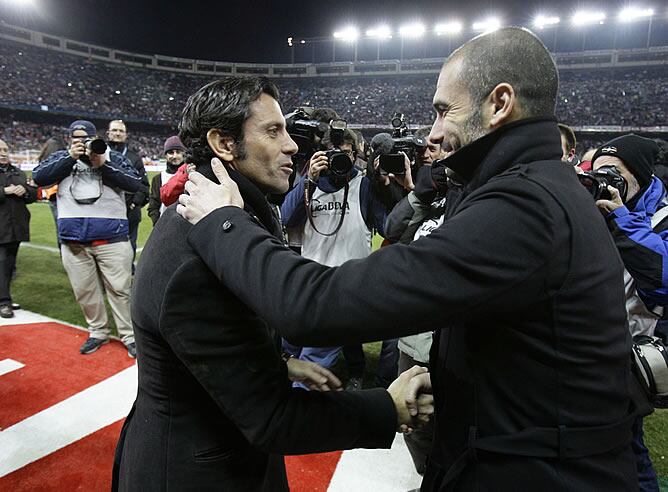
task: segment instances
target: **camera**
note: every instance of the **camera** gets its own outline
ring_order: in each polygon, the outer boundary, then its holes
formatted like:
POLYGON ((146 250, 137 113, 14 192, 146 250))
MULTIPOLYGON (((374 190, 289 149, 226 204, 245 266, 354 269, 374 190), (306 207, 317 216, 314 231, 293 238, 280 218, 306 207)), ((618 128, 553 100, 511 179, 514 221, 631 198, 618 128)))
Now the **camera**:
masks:
POLYGON ((94 154, 103 155, 107 150, 107 144, 103 139, 99 138, 89 138, 85 140, 84 139, 83 143, 86 149, 87 153, 80 156, 79 158, 81 161, 90 164, 90 159, 87 154, 94 154))
POLYGON ((628 186, 626 179, 621 174, 615 166, 602 166, 595 171, 587 172, 577 175, 580 182, 589 192, 593 196, 594 200, 610 200, 612 197, 607 188, 608 185, 612 186, 618 190, 622 199, 625 200, 628 186))
POLYGON ((84 141, 84 145, 85 145, 88 152, 97 154, 101 155, 105 153, 107 149, 107 144, 103 139, 97 138, 92 139, 88 139, 84 141))
POLYGON ((346 176, 351 172, 353 165, 353 161, 349 155, 340 148, 344 141, 344 136, 347 125, 346 120, 331 120, 328 127, 329 131, 329 139, 334 149, 328 150, 325 154, 328 160, 328 168, 325 174, 337 176, 346 176))
POLYGON ((404 156, 400 153, 405 153, 411 163, 415 163, 417 155, 427 146, 426 139, 414 136, 409 129, 404 114, 397 112, 391 117, 391 124, 393 129, 391 137, 392 143, 391 151, 387 153, 381 153, 379 160, 379 165, 382 171, 389 174, 400 175, 405 174, 404 156))
POLYGON ((308 107, 301 107, 296 109, 291 113, 285 115, 286 127, 288 133, 298 146, 298 151, 292 158, 297 162, 304 162, 308 160, 315 151, 319 150, 316 146, 316 137, 321 139, 330 126, 328 123, 318 121, 312 119, 314 108, 308 107))

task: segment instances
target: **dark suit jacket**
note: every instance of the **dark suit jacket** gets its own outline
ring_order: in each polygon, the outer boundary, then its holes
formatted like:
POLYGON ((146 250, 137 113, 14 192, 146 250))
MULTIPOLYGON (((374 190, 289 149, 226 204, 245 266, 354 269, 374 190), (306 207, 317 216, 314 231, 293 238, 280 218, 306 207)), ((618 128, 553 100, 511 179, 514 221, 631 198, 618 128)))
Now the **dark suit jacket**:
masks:
POLYGON ((560 162, 560 137, 555 120, 526 120, 506 126, 459 150, 445 161, 466 182, 460 194, 448 197, 447 220, 437 230, 409 245, 394 245, 331 269, 288 253, 240 209, 226 206, 203 219, 190 231, 188 241, 212 270, 238 296, 294 344, 328 346, 402 336, 441 327, 435 334, 430 363, 435 402, 435 437, 423 484, 425 490, 637 490, 637 476, 630 445, 633 408, 631 404, 630 337, 627 329, 621 262, 604 220, 571 168, 560 162), (229 257, 226 251, 248 251, 241 259, 229 257))
MULTIPOLYGON (((222 285, 187 244, 186 237, 191 226, 177 214, 173 205, 164 212, 145 247, 133 282, 132 315, 138 354, 139 384, 136 402, 124 426, 117 448, 114 487, 124 491, 180 490, 279 491, 288 489, 282 455, 318 452, 360 447, 390 447, 395 434, 396 414, 391 398, 385 390, 321 393, 292 388, 274 336, 263 321, 222 285)), ((230 251, 229 255, 242 256, 244 251, 230 251)))

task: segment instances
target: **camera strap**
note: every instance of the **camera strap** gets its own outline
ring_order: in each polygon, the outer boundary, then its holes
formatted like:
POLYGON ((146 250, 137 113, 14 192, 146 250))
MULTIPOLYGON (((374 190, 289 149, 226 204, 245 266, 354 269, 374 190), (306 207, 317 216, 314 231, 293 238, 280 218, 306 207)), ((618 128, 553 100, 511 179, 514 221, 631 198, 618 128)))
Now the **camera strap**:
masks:
POLYGON ((336 235, 341 228, 345 217, 346 210, 348 206, 349 182, 349 178, 347 178, 344 187, 344 192, 341 216, 336 227, 332 232, 326 233, 320 231, 315 224, 313 217, 313 211, 311 205, 311 199, 316 187, 315 183, 308 179, 305 180, 305 194, 304 192, 306 212, 311 227, 320 235, 328 237, 336 235))

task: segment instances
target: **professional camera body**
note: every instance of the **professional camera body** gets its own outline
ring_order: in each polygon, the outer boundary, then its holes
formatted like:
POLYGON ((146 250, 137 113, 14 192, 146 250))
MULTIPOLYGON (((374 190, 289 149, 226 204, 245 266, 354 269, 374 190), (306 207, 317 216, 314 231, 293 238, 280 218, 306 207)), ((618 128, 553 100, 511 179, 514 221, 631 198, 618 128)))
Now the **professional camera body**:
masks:
POLYGON ((83 162, 90 164, 90 159, 87 154, 94 154, 103 155, 107 150, 107 144, 103 139, 99 138, 88 138, 83 141, 86 148, 87 153, 80 156, 79 159, 83 162))
POLYGON ((351 171, 353 167, 353 162, 348 153, 347 153, 340 148, 344 141, 344 134, 347 127, 346 121, 342 120, 331 120, 329 126, 329 139, 334 148, 325 152, 328 159, 328 167, 326 174, 337 176, 347 176, 351 171))
POLYGON ((408 127, 404 113, 395 113, 391 119, 391 123, 393 130, 391 135, 393 143, 391 152, 381 154, 379 160, 379 164, 382 171, 389 174, 401 175, 405 173, 404 157, 401 153, 405 153, 410 162, 414 163, 417 157, 427 145, 426 139, 414 136, 408 127))
POLYGON ((612 186, 618 190, 622 199, 625 200, 627 192, 628 184, 626 180, 614 166, 602 166, 595 171, 587 172, 578 175, 580 182, 588 190, 595 200, 609 200, 612 198, 610 193, 607 188, 608 185, 612 186))
POLYGON ((344 139, 344 134, 347 127, 346 121, 341 119, 332 119, 327 123, 319 121, 313 119, 314 108, 306 107, 300 107, 285 116, 287 132, 299 147, 298 151, 292 158, 297 163, 306 163, 316 151, 321 150, 320 142, 327 132, 334 148, 325 152, 328 159, 328 170, 326 174, 337 176, 345 176, 352 170, 353 163, 348 154, 340 149, 344 139))

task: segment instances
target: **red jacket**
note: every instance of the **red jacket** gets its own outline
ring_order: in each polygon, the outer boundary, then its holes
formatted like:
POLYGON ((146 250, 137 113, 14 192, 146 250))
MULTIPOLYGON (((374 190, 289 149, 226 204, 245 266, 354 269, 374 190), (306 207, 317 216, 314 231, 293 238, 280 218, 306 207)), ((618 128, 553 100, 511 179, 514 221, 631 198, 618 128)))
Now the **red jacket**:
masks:
POLYGON ((161 201, 165 206, 169 206, 177 201, 179 196, 184 192, 184 186, 188 179, 187 164, 183 163, 178 169, 173 177, 169 179, 169 181, 161 186, 160 191, 160 197, 161 201))

